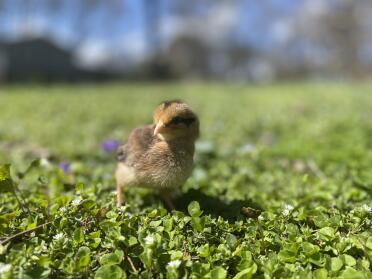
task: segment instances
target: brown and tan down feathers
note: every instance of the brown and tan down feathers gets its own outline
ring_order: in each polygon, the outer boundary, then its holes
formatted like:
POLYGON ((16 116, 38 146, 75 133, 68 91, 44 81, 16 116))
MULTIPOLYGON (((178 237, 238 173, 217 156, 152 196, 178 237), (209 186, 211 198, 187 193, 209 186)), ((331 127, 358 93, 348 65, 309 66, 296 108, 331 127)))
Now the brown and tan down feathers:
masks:
POLYGON ((116 178, 119 190, 124 186, 134 187, 138 186, 159 189, 175 188, 181 186, 187 179, 190 175, 193 167, 194 143, 199 134, 199 121, 196 115, 187 104, 178 101, 168 101, 159 105, 154 114, 154 124, 140 128, 135 129, 129 136, 127 143, 120 147, 118 157, 119 162, 116 173, 116 178))

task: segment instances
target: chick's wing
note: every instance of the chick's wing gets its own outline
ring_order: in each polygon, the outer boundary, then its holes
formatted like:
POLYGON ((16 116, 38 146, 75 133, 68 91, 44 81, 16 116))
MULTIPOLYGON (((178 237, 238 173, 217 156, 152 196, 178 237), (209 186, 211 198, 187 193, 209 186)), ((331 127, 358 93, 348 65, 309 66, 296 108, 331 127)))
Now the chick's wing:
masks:
POLYGON ((131 166, 135 164, 139 161, 142 156, 149 150, 156 140, 153 134, 154 132, 154 125, 148 125, 148 126, 137 128, 130 133, 127 143, 120 147, 118 153, 118 157, 119 161, 123 162, 131 166))

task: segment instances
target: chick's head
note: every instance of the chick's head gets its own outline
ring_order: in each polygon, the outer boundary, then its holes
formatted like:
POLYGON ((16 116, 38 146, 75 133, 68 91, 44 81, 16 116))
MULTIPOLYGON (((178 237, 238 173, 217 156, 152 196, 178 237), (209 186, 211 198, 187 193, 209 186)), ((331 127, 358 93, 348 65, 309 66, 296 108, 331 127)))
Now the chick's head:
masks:
POLYGON ((198 138, 199 134, 199 121, 197 115, 193 111, 190 106, 183 102, 178 100, 173 100, 171 101, 166 101, 159 105, 156 109, 154 115, 154 122, 155 126, 154 135, 166 141, 171 140, 183 138, 188 139, 194 141, 198 138))

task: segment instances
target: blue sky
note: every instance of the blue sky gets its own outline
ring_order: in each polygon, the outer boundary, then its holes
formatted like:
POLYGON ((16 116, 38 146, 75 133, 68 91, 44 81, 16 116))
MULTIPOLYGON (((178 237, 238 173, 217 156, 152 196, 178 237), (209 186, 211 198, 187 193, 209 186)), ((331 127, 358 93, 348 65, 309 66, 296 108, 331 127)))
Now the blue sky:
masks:
POLYGON ((270 19, 263 9, 261 9, 261 5, 254 1, 242 1, 243 3, 239 13, 239 23, 237 26, 237 39, 240 41, 251 44, 257 47, 264 48, 269 48, 275 45, 275 37, 273 33, 273 26, 277 23, 283 21, 288 18, 292 17, 299 7, 301 1, 291 0, 270 0, 270 9, 272 9, 272 16, 270 19))
MULTIPOLYGON (((59 11, 50 15, 47 10, 43 8, 45 3, 50 0, 43 0, 31 1, 28 8, 29 12, 29 16, 25 17, 25 8, 22 7, 25 2, 24 0, 8 0, 4 11, 1 15, 0 20, 0 36, 4 38, 16 38, 25 34, 50 35, 67 44, 78 40, 81 35, 76 29, 76 20, 79 16, 79 1, 73 0, 65 0, 59 11)), ((116 44, 117 40, 122 41, 126 34, 130 34, 132 38, 136 32, 138 38, 144 35, 144 26, 143 9, 144 1, 138 0, 122 0, 123 8, 123 12, 111 18, 107 14, 106 10, 101 3, 101 8, 89 14, 87 19, 89 31, 89 35, 83 39, 106 41, 107 44, 116 44)), ((257 1, 247 0, 240 0, 241 5, 237 12, 238 22, 236 32, 238 39, 242 41, 253 41, 266 39, 268 26, 272 20, 265 18, 261 11, 257 1)), ((270 5, 277 15, 282 16, 288 16, 293 11, 300 1, 292 0, 270 0, 270 5)), ((206 14, 208 6, 199 3, 197 11, 202 16, 206 14)), ((162 8, 168 9, 172 0, 162 0, 162 8)), ((163 13, 164 20, 170 13, 163 13)))
MULTIPOLYGON (((152 47, 146 37, 145 29, 144 4, 147 0, 107 0, 99 2, 98 8, 88 12, 80 7, 81 1, 77 0, 61 0, 62 4, 52 12, 44 7, 52 0, 7 0, 0 14, 0 40, 15 40, 26 37, 45 36, 50 38, 62 46, 74 49, 83 63, 98 63, 112 57, 126 58, 134 61, 145 58, 152 47), (116 3, 113 9, 106 3, 116 3)), ((241 45, 245 45, 268 51, 280 47, 281 43, 287 40, 293 28, 293 19, 304 3, 319 4, 333 0, 269 0, 265 1, 249 0, 236 0, 237 6, 227 4, 235 1, 218 1, 222 6, 206 4, 214 1, 179 0, 198 4, 194 8, 194 15, 199 21, 199 26, 191 26, 198 31, 204 32, 205 37, 210 37, 214 40, 219 39, 215 44, 221 44, 233 40, 241 45)), ((177 0, 160 0, 162 12, 160 23, 160 30, 162 41, 164 45, 179 29, 182 24, 176 14, 171 12, 171 7, 177 0)), ((182 25, 186 25, 193 21, 184 21, 182 25)))

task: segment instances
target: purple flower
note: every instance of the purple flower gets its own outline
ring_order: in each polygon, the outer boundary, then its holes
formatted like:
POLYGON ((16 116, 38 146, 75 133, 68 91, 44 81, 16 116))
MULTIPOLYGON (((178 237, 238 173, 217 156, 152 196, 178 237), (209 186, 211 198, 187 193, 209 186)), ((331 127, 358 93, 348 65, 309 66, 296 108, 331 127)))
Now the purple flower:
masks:
POLYGON ((71 168, 69 163, 65 161, 59 163, 59 167, 66 173, 68 174, 71 173, 71 168))
POLYGON ((116 151, 119 146, 119 142, 116 140, 112 139, 108 139, 108 140, 103 141, 101 145, 102 149, 106 152, 109 152, 116 151))

